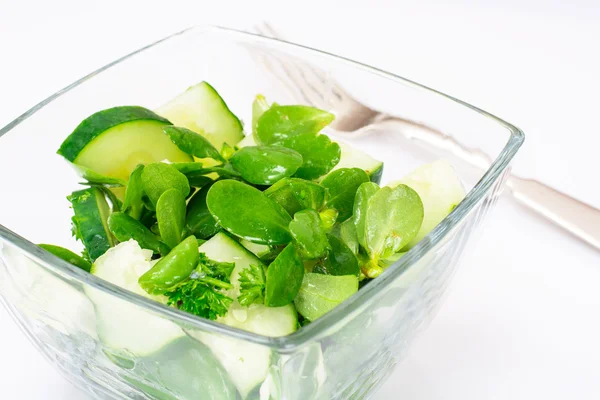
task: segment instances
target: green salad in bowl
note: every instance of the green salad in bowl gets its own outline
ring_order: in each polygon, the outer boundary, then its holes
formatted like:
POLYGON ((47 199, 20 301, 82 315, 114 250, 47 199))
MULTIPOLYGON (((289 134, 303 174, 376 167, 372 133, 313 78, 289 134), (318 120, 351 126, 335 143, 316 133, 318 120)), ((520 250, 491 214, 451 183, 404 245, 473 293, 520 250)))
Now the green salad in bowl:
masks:
MULTIPOLYGON (((286 336, 326 314, 378 276, 433 229, 466 195, 454 169, 444 160, 424 165, 400 180, 382 185, 380 181, 384 164, 374 156, 330 138, 323 130, 335 119, 333 113, 303 105, 270 104, 261 94, 252 103, 252 122, 245 127, 210 84, 202 81, 154 111, 138 106, 121 106, 99 111, 82 121, 57 150, 80 173, 83 188, 70 194, 73 234, 85 246, 82 255, 56 245, 40 244, 45 250, 96 276, 135 293, 183 311, 233 327, 269 337, 286 336)), ((123 349, 152 362, 166 363, 165 354, 176 354, 181 340, 190 340, 178 326, 133 307, 129 310, 107 294, 89 286, 85 293, 94 305, 99 340, 109 349, 123 349), (141 326, 152 334, 137 334, 141 326)), ((200 334, 198 338, 230 373, 233 384, 244 397, 266 377, 270 356, 249 345, 230 346, 225 339, 200 334), (240 359, 245 363, 244 374, 233 374, 240 359)), ((112 361, 127 368, 127 359, 107 352, 112 361)), ((195 355, 187 349, 181 362, 195 355)), ((173 384, 181 375, 172 373, 173 384)), ((205 368, 222 368, 207 364, 205 368)))

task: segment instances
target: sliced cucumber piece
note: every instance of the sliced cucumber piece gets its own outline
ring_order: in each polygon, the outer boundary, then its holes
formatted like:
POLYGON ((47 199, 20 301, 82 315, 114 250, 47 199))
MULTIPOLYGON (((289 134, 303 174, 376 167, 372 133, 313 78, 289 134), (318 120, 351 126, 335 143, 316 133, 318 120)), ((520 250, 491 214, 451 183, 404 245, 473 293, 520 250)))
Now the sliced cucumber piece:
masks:
POLYGON ((75 234, 83 243, 92 262, 102 255, 111 247, 117 243, 109 230, 107 220, 110 213, 109 207, 102 191, 94 186, 86 189, 74 192, 68 197, 74 212, 73 222, 75 234))
MULTIPOLYGON (((119 354, 130 354, 136 357, 152 354, 176 339, 184 336, 184 332, 175 324, 137 306, 109 294, 87 286, 86 293, 95 305, 99 338, 108 348, 115 351, 119 354)), ((154 263, 151 259, 152 251, 143 249, 133 240, 129 240, 118 245, 108 251, 93 264, 91 273, 96 276, 137 294, 166 304, 166 298, 162 296, 152 296, 142 289, 138 282, 139 277, 151 268, 154 263)))
POLYGON ((272 246, 253 243, 243 239, 241 239, 240 244, 255 255, 262 260, 268 260, 272 259, 276 256, 277 252, 272 246))
POLYGON ((442 160, 421 166, 397 182, 391 183, 387 186, 395 187, 399 184, 404 184, 410 187, 418 193, 422 201, 424 209, 424 218, 420 229, 417 235, 402 251, 405 251, 413 247, 447 216, 464 198, 466 194, 463 186, 459 178, 451 164, 442 160))
POLYGON ((26 256, 23 251, 5 242, 3 247, 0 251, 0 264, 4 263, 11 272, 10 280, 6 279, 0 282, 0 290, 18 306, 20 311, 36 322, 53 328, 65 335, 80 335, 84 333, 97 341, 96 324, 93 304, 87 296, 72 282, 62 279, 44 266, 26 256))
MULTIPOLYGON (((261 384, 267 376, 271 360, 271 350, 265 347, 238 340, 192 330, 189 334, 206 344, 228 372, 243 398, 247 396, 256 386, 261 384)), ((243 307, 235 300, 227 314, 217 322, 265 336, 285 336, 297 330, 297 313, 292 305, 274 308, 255 303, 249 307, 243 307)), ((209 258, 221 262, 235 262, 235 267, 231 276, 231 282, 234 287, 227 293, 231 298, 236 299, 239 294, 239 275, 241 271, 253 264, 262 265, 261 261, 234 240, 220 231, 198 249, 209 258)))
POLYGON ((166 346, 158 352, 143 358, 137 361, 131 373, 125 373, 123 377, 133 385, 139 388, 153 398, 161 400, 194 400, 198 399, 223 400, 236 400, 237 392, 224 369, 214 357, 206 346, 193 339, 186 337, 177 340, 166 346))
POLYGON ((241 122, 229 109, 224 101, 214 88, 206 82, 202 82, 188 89, 156 110, 156 112, 171 121, 174 125, 184 127, 205 136, 219 151, 225 142, 231 146, 239 142, 243 137, 243 128, 241 122))
MULTIPOLYGON (((338 142, 341 149, 341 156, 339 162, 329 173, 341 168, 359 168, 364 170, 367 174, 372 182, 379 183, 383 172, 384 163, 371 157, 371 156, 343 142, 338 142)), ((324 180, 324 177, 320 178, 324 180)))
POLYGON ((192 161, 192 157, 179 150, 163 132, 162 127, 170 124, 168 120, 143 107, 131 106, 123 106, 109 109, 98 112, 85 119, 62 144, 58 152, 68 160, 91 170, 99 174, 127 181, 134 168, 139 164, 144 164, 166 160, 173 162, 187 162, 192 161))

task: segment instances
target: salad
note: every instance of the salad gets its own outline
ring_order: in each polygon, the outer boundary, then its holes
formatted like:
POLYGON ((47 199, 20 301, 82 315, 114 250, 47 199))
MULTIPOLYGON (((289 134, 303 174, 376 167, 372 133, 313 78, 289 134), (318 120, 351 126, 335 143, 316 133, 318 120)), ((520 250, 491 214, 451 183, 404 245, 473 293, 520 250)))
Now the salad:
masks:
MULTIPOLYGON (((57 246, 41 243, 42 248, 86 271, 130 291, 197 316, 265 336, 285 336, 323 316, 378 276, 424 237, 462 200, 466 192, 451 166, 443 160, 423 166, 398 181, 380 186, 384 163, 347 144, 334 141, 322 131, 335 117, 329 112, 308 106, 271 104, 260 94, 252 102, 252 121, 247 130, 211 85, 202 81, 154 111, 138 106, 121 106, 100 111, 83 120, 64 141, 57 152, 75 168, 83 180, 83 188, 67 196, 73 211, 73 235, 84 245, 82 254, 57 246)), ((190 339, 177 325, 144 312, 94 288, 85 293, 94 304, 99 338, 108 348, 127 351, 156 363, 163 355, 182 352, 177 343, 190 339), (153 335, 135 334, 141 325, 153 335)), ((253 347, 233 346, 221 339, 199 334, 194 339, 201 341, 219 363, 204 367, 216 371, 225 370, 243 399, 266 377, 270 357, 253 347), (246 372, 235 373, 241 359, 246 372)), ((111 361, 127 368, 127 359, 113 354, 111 361)), ((195 356, 187 351, 182 358, 195 356)))

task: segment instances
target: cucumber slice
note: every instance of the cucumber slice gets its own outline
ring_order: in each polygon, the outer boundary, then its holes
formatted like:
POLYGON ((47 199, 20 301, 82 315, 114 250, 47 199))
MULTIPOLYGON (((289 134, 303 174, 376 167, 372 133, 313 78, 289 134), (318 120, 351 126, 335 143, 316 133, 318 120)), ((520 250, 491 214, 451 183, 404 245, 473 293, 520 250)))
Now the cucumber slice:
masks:
MULTIPOLYGON (((136 357, 144 356, 154 353, 173 341, 185 335, 183 331, 175 324, 135 305, 93 288, 87 286, 86 293, 95 305, 98 335, 103 343, 122 357, 124 355, 136 357)), ((118 245, 108 251, 93 264, 91 273, 103 279, 139 295, 153 299, 165 304, 167 299, 163 296, 151 296, 141 288, 138 282, 139 277, 151 268, 154 263, 151 259, 152 251, 143 249, 133 240, 129 240, 118 245)))
MULTIPOLYGON (((365 170, 371 181, 376 183, 380 182, 383 171, 384 163, 353 147, 348 144, 341 142, 336 142, 340 145, 341 151, 341 156, 339 162, 329 173, 341 168, 359 168, 365 170)), ((325 178, 326 177, 322 177, 321 180, 325 178)))
POLYGON ((108 228, 107 220, 110 213, 110 209, 102 191, 94 186, 86 189, 74 192, 67 198, 71 203, 75 215, 72 219, 74 227, 75 234, 83 243, 92 262, 105 253, 108 249, 116 244, 116 241, 110 232, 108 228))
POLYGON ((421 166, 397 182, 391 183, 387 186, 395 187, 399 184, 404 184, 410 187, 418 193, 423 203, 424 209, 424 218, 420 229, 416 237, 402 250, 405 251, 413 247, 447 216, 464 198, 466 194, 465 190, 459 178, 451 164, 446 161, 441 160, 421 166))
POLYGON ((162 131, 162 127, 170 124, 169 121, 142 107, 132 106, 123 106, 109 109, 98 112, 85 119, 62 144, 58 152, 68 160, 74 163, 90 169, 99 174, 127 181, 134 168, 139 164, 145 164, 167 160, 171 162, 186 162, 193 161, 192 157, 181 151, 162 131))
MULTIPOLYGON (((5 242, 3 247, 0 251, 0 266, 3 262, 11 273, 10 280, 6 279, 0 282, 0 290, 16 304, 22 312, 38 324, 42 324, 53 328, 65 335, 80 335, 84 333, 97 341, 96 324, 93 304, 87 296, 70 281, 62 279, 37 262, 30 259, 22 251, 5 242)), ((77 339, 81 344, 81 337, 77 339)))
POLYGON ((139 388, 153 398, 161 400, 193 400, 197 399, 226 400, 235 400, 237 396, 236 388, 231 382, 226 372, 214 357, 206 346, 193 339, 186 337, 177 340, 166 346, 158 352, 143 358, 137 361, 132 371, 124 373, 124 378, 133 385, 139 388))
MULTIPOLYGON (((257 386, 261 384, 267 376, 272 356, 270 349, 257 345, 212 334, 194 331, 188 333, 207 345, 226 370, 244 399, 257 386)), ((234 299, 227 314, 217 322, 265 336, 285 336, 297 330, 297 313, 292 305, 274 308, 255 303, 249 307, 243 307, 234 299)), ((241 271, 253 264, 262 265, 261 261, 234 240, 221 231, 199 248, 208 258, 222 262, 235 262, 235 267, 231 276, 231 282, 234 286, 227 294, 236 300, 239 293, 239 275, 241 271)))
POLYGON ((252 253, 257 256, 260 260, 265 261, 269 261, 274 259, 280 251, 278 248, 267 245, 258 244, 247 241, 247 240, 242 239, 238 242, 252 253))
POLYGON ((155 110, 158 114, 170 120, 173 124, 187 128, 204 136, 220 151, 225 142, 231 146, 239 142, 243 137, 243 127, 240 121, 229 109, 224 101, 214 88, 206 82, 201 82, 182 93, 166 104, 155 110))

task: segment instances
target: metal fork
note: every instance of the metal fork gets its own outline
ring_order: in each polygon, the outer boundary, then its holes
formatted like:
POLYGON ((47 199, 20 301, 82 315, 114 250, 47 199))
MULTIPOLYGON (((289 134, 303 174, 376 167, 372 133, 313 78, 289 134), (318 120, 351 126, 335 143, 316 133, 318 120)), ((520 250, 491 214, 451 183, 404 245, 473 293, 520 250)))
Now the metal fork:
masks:
MULTIPOLYGON (((436 129, 415 121, 383 113, 368 107, 352 96, 323 72, 312 65, 289 62, 274 54, 261 57, 261 61, 265 68, 284 84, 292 93, 299 100, 320 108, 330 108, 335 112, 336 118, 330 126, 335 131, 344 135, 357 135, 369 128, 386 124, 402 125, 410 139, 450 152, 472 166, 485 171, 491 163, 490 157, 478 149, 467 148, 450 136, 436 129), (328 98, 323 97, 326 92, 328 98)), ((600 210, 571 197, 536 180, 509 175, 506 182, 512 196, 523 205, 600 251, 600 210)), ((262 36, 278 39, 282 38, 270 24, 264 22, 254 27, 254 31, 262 36)))

